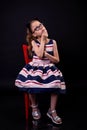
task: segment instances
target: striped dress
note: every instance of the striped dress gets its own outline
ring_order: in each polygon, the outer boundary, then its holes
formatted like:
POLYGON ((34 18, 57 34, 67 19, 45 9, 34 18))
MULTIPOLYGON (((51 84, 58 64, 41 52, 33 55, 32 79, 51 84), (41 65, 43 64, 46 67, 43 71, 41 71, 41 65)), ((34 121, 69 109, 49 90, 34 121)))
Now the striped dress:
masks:
MULTIPOLYGON (((17 86, 20 90, 27 91, 29 93, 41 93, 46 92, 59 93, 57 94, 61 93, 65 93, 66 87, 62 73, 58 68, 59 67, 56 67, 54 63, 51 62, 48 58, 44 57, 43 57, 40 59, 34 52, 33 50, 33 57, 32 61, 25 65, 19 73, 15 81, 15 86, 17 86)), ((49 42, 45 44, 45 48, 46 52, 52 55, 53 55, 53 40, 50 40, 49 42)), ((38 47, 40 44, 37 40, 36 43, 38 47)))

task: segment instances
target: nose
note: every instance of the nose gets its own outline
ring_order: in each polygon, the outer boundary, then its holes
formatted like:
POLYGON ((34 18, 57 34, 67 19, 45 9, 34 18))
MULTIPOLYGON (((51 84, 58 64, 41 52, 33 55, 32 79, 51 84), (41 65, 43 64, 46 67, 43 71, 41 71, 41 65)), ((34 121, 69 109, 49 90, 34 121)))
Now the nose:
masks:
POLYGON ((46 30, 44 26, 42 26, 41 30, 42 28, 42 31, 45 31, 46 30))
POLYGON ((44 30, 44 26, 41 26, 40 29, 44 30))
POLYGON ((43 33, 45 30, 43 27, 42 29, 43 33))
POLYGON ((42 27, 41 32, 44 33, 45 31, 44 27, 43 29, 42 27))

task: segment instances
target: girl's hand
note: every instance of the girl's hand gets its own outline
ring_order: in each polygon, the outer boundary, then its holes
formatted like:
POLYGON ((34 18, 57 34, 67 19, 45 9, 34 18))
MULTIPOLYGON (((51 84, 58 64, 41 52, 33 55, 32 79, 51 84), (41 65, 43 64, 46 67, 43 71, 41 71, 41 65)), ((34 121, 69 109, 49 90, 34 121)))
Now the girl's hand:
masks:
POLYGON ((48 33, 46 29, 45 29, 43 30, 42 31, 41 40, 42 42, 46 41, 47 37, 48 37, 48 33))

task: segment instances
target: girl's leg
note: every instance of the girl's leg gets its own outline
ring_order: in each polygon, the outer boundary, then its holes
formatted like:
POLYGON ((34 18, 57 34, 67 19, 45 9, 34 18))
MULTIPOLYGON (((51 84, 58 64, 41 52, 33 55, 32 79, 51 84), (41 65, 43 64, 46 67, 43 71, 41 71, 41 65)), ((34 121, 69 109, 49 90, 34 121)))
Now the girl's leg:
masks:
POLYGON ((57 124, 61 124, 62 122, 61 118, 57 115, 56 111, 56 107, 58 99, 58 95, 56 94, 51 94, 51 99, 50 106, 49 110, 47 114, 52 120, 53 122, 57 124))
POLYGON ((55 110, 56 108, 58 97, 58 95, 56 94, 51 94, 51 98, 50 107, 51 110, 55 110))
POLYGON ((36 95, 34 94, 29 94, 29 98, 31 102, 31 106, 36 106, 37 104, 36 95))
POLYGON ((41 115, 39 109, 38 108, 38 104, 36 98, 36 94, 29 94, 29 98, 31 102, 32 112, 32 114, 33 118, 37 120, 40 119, 41 115))

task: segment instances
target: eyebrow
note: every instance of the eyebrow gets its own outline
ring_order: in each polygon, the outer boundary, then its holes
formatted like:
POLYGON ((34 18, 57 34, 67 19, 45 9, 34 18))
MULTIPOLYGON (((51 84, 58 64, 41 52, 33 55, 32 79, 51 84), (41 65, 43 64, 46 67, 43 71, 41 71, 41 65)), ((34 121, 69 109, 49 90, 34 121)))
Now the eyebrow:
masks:
POLYGON ((35 27, 33 33, 41 24, 43 23, 39 23, 39 25, 35 27))
POLYGON ((41 23, 35 27, 34 30, 41 25, 41 23))

